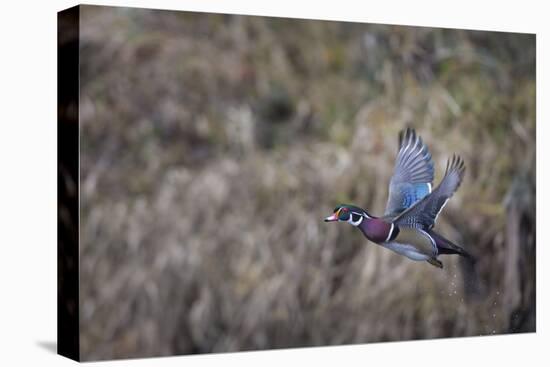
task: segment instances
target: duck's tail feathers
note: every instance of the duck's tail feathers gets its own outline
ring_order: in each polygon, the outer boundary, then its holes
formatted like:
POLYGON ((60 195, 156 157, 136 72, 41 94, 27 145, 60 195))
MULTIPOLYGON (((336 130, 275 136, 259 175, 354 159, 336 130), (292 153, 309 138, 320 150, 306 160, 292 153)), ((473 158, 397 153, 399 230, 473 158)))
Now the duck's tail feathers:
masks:
POLYGON ((433 231, 428 231, 429 235, 435 240, 439 255, 440 254, 457 254, 466 258, 474 262, 476 261, 473 255, 472 255, 463 248, 453 243, 441 235, 433 231))

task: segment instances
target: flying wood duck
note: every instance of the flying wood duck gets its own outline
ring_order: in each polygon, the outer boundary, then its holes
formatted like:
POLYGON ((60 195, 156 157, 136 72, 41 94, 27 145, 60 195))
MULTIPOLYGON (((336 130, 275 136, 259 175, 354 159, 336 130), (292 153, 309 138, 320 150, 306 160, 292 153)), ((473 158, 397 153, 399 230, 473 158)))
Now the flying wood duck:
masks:
POLYGON ((437 233, 433 229, 438 216, 450 198, 460 185, 463 178, 465 169, 464 162, 459 156, 455 155, 448 161, 444 177, 436 188, 432 190, 432 183, 434 176, 434 166, 431 155, 427 147, 413 129, 409 128, 399 133, 399 147, 394 172, 389 184, 389 195, 384 216, 380 217, 373 216, 363 209, 352 205, 338 205, 331 216, 325 218, 325 222, 347 222, 360 229, 367 239, 410 259, 418 261, 426 261, 439 268, 443 268, 443 264, 436 258, 442 254, 457 254, 474 260, 467 251, 437 233))

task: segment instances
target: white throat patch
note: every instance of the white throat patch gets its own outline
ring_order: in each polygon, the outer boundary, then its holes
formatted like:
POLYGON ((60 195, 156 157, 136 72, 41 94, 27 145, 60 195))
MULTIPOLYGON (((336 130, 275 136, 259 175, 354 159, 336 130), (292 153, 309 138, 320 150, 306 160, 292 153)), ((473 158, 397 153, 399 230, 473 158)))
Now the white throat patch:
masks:
POLYGON ((356 227, 359 226, 362 222, 364 218, 364 217, 365 216, 361 215, 358 220, 354 222, 353 220, 353 216, 354 215, 350 214, 350 219, 349 217, 348 222, 352 225, 356 227))

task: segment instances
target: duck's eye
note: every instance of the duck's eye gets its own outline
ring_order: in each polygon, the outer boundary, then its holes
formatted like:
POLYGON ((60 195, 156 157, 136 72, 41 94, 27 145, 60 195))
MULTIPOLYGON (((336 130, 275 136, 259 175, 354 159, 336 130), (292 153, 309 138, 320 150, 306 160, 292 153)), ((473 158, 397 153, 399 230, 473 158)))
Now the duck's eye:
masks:
POLYGON ((345 210, 341 210, 339 217, 339 220, 344 221, 348 221, 350 216, 350 215, 349 211, 345 210))
POLYGON ((358 214, 354 213, 352 213, 352 221, 355 222, 360 221, 358 220, 362 217, 358 214))

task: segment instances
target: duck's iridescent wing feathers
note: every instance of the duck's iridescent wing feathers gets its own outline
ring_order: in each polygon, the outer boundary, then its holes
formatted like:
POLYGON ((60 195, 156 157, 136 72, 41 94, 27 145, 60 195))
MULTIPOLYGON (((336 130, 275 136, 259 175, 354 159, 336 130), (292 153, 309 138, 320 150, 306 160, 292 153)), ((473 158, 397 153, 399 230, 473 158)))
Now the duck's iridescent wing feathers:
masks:
POLYGON ((438 186, 429 194, 395 218, 393 222, 399 226, 420 228, 426 230, 431 229, 434 225, 439 214, 447 202, 461 184, 465 170, 464 162, 458 155, 454 155, 448 162, 444 177, 438 186))
POLYGON ((413 129, 408 128, 399 134, 399 149, 393 175, 389 184, 389 194, 385 212, 385 216, 395 216, 411 206, 431 192, 434 175, 434 167, 431 155, 427 147, 413 129))

